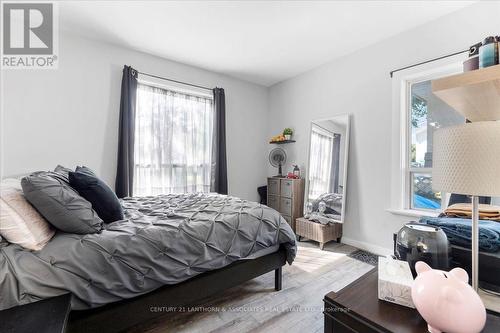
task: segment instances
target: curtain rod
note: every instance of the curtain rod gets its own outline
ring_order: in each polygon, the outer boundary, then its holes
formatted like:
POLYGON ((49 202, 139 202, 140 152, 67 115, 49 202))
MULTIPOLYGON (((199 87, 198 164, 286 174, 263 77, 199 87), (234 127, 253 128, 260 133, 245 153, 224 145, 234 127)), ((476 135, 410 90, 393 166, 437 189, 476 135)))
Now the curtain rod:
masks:
POLYGON ((206 87, 198 85, 180 81, 163 77, 138 71, 137 72, 137 73, 143 75, 159 79, 177 83, 194 87, 211 91, 214 89, 206 87))
POLYGON ((435 58, 425 61, 411 65, 400 68, 390 71, 390 77, 392 78, 394 73, 400 71, 414 67, 425 64, 435 61, 461 54, 462 53, 469 52, 469 49, 461 51, 460 51, 446 55, 435 58))

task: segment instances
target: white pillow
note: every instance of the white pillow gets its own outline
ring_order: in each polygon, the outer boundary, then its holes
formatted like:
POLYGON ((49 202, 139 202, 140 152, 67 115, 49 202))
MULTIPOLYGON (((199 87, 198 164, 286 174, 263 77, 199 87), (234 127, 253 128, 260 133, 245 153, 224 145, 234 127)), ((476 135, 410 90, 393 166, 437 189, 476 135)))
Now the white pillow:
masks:
POLYGON ((22 191, 19 179, 6 179, 1 181, 0 186, 0 235, 9 242, 14 244, 18 244, 23 247, 32 250, 39 250, 43 248, 53 236, 55 232, 50 225, 35 209, 25 198, 22 191))

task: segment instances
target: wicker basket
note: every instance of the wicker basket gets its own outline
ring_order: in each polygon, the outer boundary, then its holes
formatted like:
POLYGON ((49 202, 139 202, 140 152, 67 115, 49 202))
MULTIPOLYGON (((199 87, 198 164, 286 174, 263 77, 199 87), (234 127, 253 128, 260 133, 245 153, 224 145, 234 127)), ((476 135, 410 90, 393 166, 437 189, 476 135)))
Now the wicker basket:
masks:
POLYGON ((323 249, 325 243, 335 240, 339 243, 342 236, 342 223, 333 223, 325 225, 323 224, 310 221, 304 218, 297 218, 296 221, 296 233, 299 237, 304 237, 311 240, 319 242, 320 249, 323 249))

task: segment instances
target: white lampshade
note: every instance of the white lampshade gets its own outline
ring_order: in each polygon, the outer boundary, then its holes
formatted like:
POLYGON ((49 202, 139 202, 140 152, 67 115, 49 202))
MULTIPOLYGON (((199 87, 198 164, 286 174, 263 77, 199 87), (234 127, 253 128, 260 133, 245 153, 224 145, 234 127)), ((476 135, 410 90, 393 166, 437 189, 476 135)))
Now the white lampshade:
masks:
POLYGON ((433 159, 432 186, 435 191, 480 196, 500 196, 500 122, 494 121, 485 121, 465 124, 458 126, 443 128, 436 131, 434 135, 433 148, 433 159))

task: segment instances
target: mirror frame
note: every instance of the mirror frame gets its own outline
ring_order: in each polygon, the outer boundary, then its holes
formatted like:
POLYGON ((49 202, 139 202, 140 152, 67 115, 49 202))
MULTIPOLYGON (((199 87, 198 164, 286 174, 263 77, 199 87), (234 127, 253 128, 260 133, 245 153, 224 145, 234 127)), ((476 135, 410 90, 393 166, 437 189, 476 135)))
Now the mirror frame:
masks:
POLYGON ((314 121, 316 122, 332 120, 336 117, 347 116, 345 142, 344 147, 345 151, 344 158, 343 181, 343 194, 342 201, 341 220, 332 220, 339 223, 345 223, 346 202, 348 165, 349 154, 350 136, 350 114, 339 114, 328 118, 314 119, 310 121, 309 131, 309 135, 307 151, 307 165, 305 183, 304 203, 303 212, 304 216, 306 211, 309 195, 309 171, 310 165, 311 143, 311 133, 314 121))

